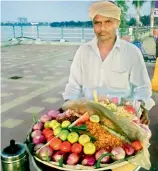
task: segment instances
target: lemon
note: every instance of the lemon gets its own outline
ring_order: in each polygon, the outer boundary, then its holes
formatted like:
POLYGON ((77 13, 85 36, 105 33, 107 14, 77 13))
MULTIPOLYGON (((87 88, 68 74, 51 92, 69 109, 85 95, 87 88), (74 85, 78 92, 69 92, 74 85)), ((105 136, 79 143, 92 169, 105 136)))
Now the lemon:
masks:
POLYGON ((90 121, 93 122, 97 123, 101 120, 100 119, 98 115, 94 115, 90 116, 90 121))
POLYGON ((85 144, 84 147, 83 152, 84 150, 84 154, 89 155, 91 155, 95 153, 96 151, 96 147, 93 143, 89 142, 85 144))

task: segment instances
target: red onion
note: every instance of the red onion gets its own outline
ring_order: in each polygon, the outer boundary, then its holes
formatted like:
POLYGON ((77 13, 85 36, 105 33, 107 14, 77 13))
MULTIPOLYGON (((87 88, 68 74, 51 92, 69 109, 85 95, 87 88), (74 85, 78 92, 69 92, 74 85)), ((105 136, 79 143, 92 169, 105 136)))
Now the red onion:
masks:
POLYGON ((53 151, 49 146, 46 146, 42 148, 39 153, 39 157, 43 160, 47 160, 47 155, 50 159, 51 155, 52 157, 53 151))
POLYGON ((134 154, 135 150, 134 149, 130 144, 126 143, 123 145, 123 149, 125 150, 127 156, 128 155, 129 156, 134 154))
POLYGON ((48 111, 47 115, 49 116, 53 119, 55 119, 60 112, 55 110, 52 110, 48 111))
POLYGON ((45 145, 42 143, 38 144, 37 143, 34 147, 34 151, 40 150, 39 149, 43 146, 45 145))
POLYGON ((119 147, 114 147, 112 151, 111 152, 114 156, 111 157, 115 160, 117 160, 124 159, 125 157, 125 152, 123 148, 119 147))
POLYGON ((52 158, 54 162, 55 161, 57 162, 63 157, 61 156, 65 157, 65 153, 61 151, 57 151, 53 156, 52 158))
POLYGON ((148 126, 149 125, 141 124, 140 123, 141 128, 142 128, 146 131, 146 135, 148 138, 149 139, 150 139, 152 135, 151 131, 148 126))
POLYGON ((95 163, 95 157, 91 155, 89 156, 84 156, 84 157, 81 163, 83 164, 81 165, 88 166, 93 166, 95 163))
POLYGON ((43 123, 41 122, 36 123, 33 127, 33 130, 41 130, 43 127, 43 123))
POLYGON ((36 130, 32 132, 31 135, 32 138, 36 136, 39 136, 43 133, 39 130, 36 130))
MULTIPOLYGON (((103 149, 102 149, 98 151, 97 151, 95 155, 95 159, 98 160, 100 156, 102 156, 104 154, 109 153, 109 152, 103 149)), ((101 161, 101 163, 106 163, 110 160, 110 156, 105 156, 101 161)))
POLYGON ((45 114, 46 115, 41 116, 40 121, 44 123, 51 120, 52 119, 51 116, 49 116, 45 114))
POLYGON ((39 144, 44 142, 45 140, 45 139, 44 135, 40 134, 42 135, 33 137, 32 142, 35 144, 39 144))
POLYGON ((67 164, 70 165, 74 165, 78 163, 79 159, 79 155, 75 153, 71 153, 68 157, 67 164))

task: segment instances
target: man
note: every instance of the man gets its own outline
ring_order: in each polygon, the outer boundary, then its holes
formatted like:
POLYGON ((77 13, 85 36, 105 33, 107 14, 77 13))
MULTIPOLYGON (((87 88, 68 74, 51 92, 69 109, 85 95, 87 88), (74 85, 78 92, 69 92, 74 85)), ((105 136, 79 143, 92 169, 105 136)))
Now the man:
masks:
MULTIPOLYGON (((147 71, 142 55, 138 48, 131 44, 126 41, 119 39, 116 35, 116 30, 119 28, 120 22, 121 9, 113 3, 104 1, 94 3, 90 6, 89 15, 93 22, 93 26, 96 37, 91 41, 80 46, 76 53, 71 67, 69 81, 66 86, 65 91, 63 95, 64 100, 69 100, 78 99, 85 96, 88 100, 93 98, 93 90, 97 90, 97 93, 106 95, 131 98, 144 101, 145 106, 148 110, 154 105, 154 101, 151 98, 152 93, 150 80, 147 71)), ((142 122, 147 124, 149 121, 146 113, 142 118, 142 122)))

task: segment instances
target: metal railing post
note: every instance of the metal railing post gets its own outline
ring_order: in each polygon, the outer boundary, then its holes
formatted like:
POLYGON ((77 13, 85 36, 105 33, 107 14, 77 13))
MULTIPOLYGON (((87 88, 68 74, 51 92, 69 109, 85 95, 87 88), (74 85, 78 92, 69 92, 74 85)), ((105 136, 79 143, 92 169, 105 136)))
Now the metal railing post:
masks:
POLYGON ((84 33, 84 27, 82 27, 82 37, 81 42, 85 42, 84 33))
POLYGON ((39 28, 38 24, 36 28, 37 30, 37 39, 39 39, 39 28))
POLYGON ((23 26, 21 26, 21 36, 23 39, 23 26))
POLYGON ((84 27, 82 27, 82 38, 84 41, 84 27))
POLYGON ((63 27, 61 27, 61 39, 63 39, 64 35, 63 31, 63 27))
POLYGON ((36 26, 36 30, 37 36, 36 41, 41 41, 39 35, 39 25, 36 26))
POLYGON ((13 36, 15 40, 15 26, 13 24, 13 36))
POLYGON ((60 42, 65 42, 64 37, 64 30, 62 26, 61 29, 61 37, 60 42))

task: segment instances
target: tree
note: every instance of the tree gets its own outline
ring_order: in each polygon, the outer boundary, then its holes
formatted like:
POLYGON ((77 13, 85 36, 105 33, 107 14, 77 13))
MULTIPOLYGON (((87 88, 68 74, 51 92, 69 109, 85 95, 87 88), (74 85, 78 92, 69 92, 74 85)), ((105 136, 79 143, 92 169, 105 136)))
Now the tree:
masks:
POLYGON ((155 1, 153 0, 151 2, 151 6, 150 19, 150 35, 153 35, 154 19, 154 13, 155 1))
POLYGON ((135 26, 136 24, 136 19, 132 17, 128 22, 128 25, 131 26, 135 26))
POLYGON ((140 20, 144 26, 149 26, 150 24, 150 16, 149 15, 147 16, 145 15, 141 17, 140 20))
POLYGON ((143 5, 145 2, 146 1, 139 0, 135 0, 131 3, 135 6, 136 10, 136 25, 139 26, 140 22, 140 9, 143 5))
POLYGON ((140 19, 140 9, 143 5, 145 2, 146 1, 139 0, 136 0, 132 1, 132 3, 135 7, 136 9, 136 28, 135 39, 138 39, 138 34, 139 30, 137 29, 139 29, 140 19))
POLYGON ((126 2, 126 0, 117 0, 115 1, 117 5, 121 8, 121 20, 120 27, 120 31, 121 37, 127 30, 127 16, 128 6, 126 2))

